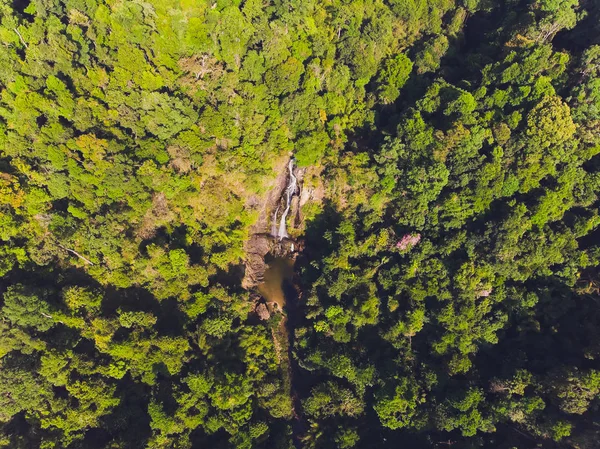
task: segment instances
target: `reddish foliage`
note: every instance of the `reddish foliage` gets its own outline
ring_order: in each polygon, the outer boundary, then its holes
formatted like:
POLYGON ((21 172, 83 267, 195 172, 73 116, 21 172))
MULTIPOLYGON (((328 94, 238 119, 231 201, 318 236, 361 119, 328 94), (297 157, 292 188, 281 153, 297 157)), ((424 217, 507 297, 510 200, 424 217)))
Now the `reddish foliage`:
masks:
POLYGON ((418 234, 408 234, 404 235, 397 243, 395 247, 403 251, 411 248, 418 244, 421 238, 421 235, 417 233, 418 234))

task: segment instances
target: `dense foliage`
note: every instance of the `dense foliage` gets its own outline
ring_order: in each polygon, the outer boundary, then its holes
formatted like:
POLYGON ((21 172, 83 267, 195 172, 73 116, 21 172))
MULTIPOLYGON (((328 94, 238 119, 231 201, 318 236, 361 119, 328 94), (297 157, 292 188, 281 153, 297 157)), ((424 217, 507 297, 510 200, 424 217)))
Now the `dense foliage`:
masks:
POLYGON ((443 447, 502 449, 535 447, 594 448, 600 446, 600 249, 598 245, 600 174, 600 6, 594 0, 0 0, 0 448, 302 448, 443 447), (323 192, 304 204, 303 254, 295 262, 300 293, 287 318, 291 346, 288 354, 280 313, 260 322, 253 310, 252 292, 242 289, 240 273, 249 236, 278 170, 284 168, 291 152, 306 171, 305 188, 323 192))

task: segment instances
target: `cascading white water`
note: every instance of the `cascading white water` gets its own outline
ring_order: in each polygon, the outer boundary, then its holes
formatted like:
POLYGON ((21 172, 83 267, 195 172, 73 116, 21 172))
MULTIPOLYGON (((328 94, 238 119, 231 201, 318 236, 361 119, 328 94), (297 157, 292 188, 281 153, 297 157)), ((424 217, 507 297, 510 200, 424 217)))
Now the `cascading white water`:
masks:
POLYGON ((291 205, 292 197, 296 191, 297 185, 297 179, 293 172, 294 166, 294 159, 291 159, 288 164, 289 176, 289 181, 288 185, 285 190, 286 200, 286 207, 280 219, 279 228, 280 229, 276 230, 276 222, 277 214, 279 207, 276 211, 273 218, 273 222, 272 231, 273 237, 279 238, 280 241, 288 236, 286 224, 286 219, 290 209, 291 205))
POLYGON ((276 210, 273 215, 272 222, 271 231, 271 235, 275 238, 277 238, 278 232, 277 219, 277 215, 280 207, 278 206, 276 210))

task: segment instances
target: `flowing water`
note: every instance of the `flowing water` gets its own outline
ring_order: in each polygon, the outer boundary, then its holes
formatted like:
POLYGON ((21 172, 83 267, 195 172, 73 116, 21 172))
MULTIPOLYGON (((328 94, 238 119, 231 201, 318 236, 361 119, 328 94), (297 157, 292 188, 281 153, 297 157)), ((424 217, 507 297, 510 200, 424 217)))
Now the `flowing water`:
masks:
POLYGON ((273 222, 271 232, 272 236, 279 239, 280 241, 289 237, 287 232, 286 219, 290 209, 292 199, 297 189, 297 179, 294 173, 294 160, 293 158, 288 162, 289 180, 288 184, 283 194, 286 200, 286 205, 279 222, 279 226, 277 226, 277 215, 279 208, 279 206, 275 212, 273 218, 273 222))
POLYGON ((288 186, 285 191, 286 199, 286 207, 282 215, 278 235, 279 239, 281 240, 288 237, 286 225, 286 220, 288 213, 290 209, 291 203, 292 198, 296 190, 297 179, 293 172, 294 166, 294 159, 291 159, 288 164, 289 176, 289 182, 288 186))
POLYGON ((288 254, 288 257, 274 257, 268 254, 265 258, 267 268, 263 276, 263 281, 257 287, 260 294, 265 300, 271 314, 278 312, 284 314, 276 329, 272 329, 273 339, 278 356, 278 362, 287 368, 287 378, 285 382, 289 388, 289 393, 293 403, 292 410, 295 419, 292 426, 293 439, 296 449, 301 447, 300 435, 304 434, 304 422, 297 413, 301 408, 295 386, 296 380, 294 374, 298 368, 297 364, 292 355, 294 328, 297 318, 298 290, 294 283, 295 246, 293 242, 281 242, 289 237, 287 230, 286 220, 291 208, 292 199, 298 189, 298 180, 294 173, 294 158, 288 162, 288 182, 277 207, 273 214, 271 224, 271 235, 275 240, 279 253, 288 254), (281 207, 285 207, 279 219, 278 214, 281 207), (289 243, 290 253, 285 249, 289 243))

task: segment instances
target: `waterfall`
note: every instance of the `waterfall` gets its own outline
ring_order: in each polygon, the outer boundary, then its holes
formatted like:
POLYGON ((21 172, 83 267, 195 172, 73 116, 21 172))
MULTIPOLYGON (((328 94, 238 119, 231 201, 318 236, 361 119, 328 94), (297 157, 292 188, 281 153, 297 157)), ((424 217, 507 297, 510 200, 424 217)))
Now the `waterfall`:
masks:
POLYGON ((279 208, 276 211, 274 216, 272 229, 272 233, 274 237, 278 237, 280 241, 288 236, 286 224, 286 219, 289 212, 293 195, 296 191, 297 185, 297 179, 293 172, 294 166, 294 159, 292 158, 289 162, 288 166, 289 176, 289 182, 283 194, 286 196, 286 207, 281 216, 278 230, 276 230, 276 219, 279 208))
POLYGON ((277 223, 277 215, 280 207, 278 206, 276 210, 273 215, 272 221, 271 232, 272 237, 277 238, 278 234, 277 223))

